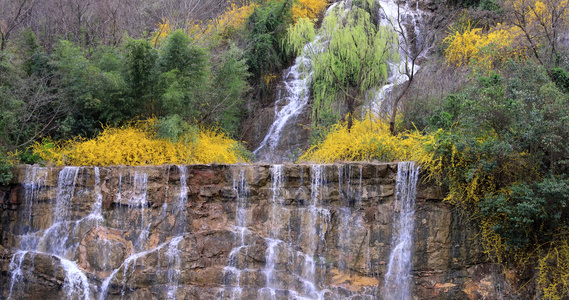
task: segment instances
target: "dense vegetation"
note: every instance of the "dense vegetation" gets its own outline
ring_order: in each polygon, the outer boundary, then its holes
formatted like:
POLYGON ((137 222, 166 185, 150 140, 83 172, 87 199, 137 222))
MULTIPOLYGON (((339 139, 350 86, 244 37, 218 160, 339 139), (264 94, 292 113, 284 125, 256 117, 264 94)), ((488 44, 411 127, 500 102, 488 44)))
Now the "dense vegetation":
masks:
POLYGON ((199 1, 184 7, 182 1, 162 0, 144 11, 145 0, 114 6, 118 1, 100 1, 84 7, 81 1, 67 5, 54 1, 0 0, 0 154, 0 184, 10 179, 9 168, 17 162, 90 165, 230 162, 248 161, 250 157, 244 146, 232 139, 240 139, 243 122, 256 108, 270 103, 275 82, 295 54, 311 57, 313 75, 311 92, 314 144, 300 159, 307 161, 328 162, 351 160, 417 160, 423 167, 427 179, 438 183, 449 192, 446 201, 460 209, 479 227, 489 259, 507 266, 525 266, 537 272, 523 279, 538 278, 538 298, 559 299, 569 296, 569 144, 569 35, 569 0, 453 0, 438 2, 438 12, 451 11, 449 23, 438 23, 403 46, 396 34, 403 26, 381 26, 377 19, 378 2, 367 0, 353 0, 351 10, 344 11, 341 4, 323 18, 327 0, 268 0, 222 3, 223 10, 213 11, 213 5, 199 1), (396 59, 411 61, 402 72, 409 80, 393 93, 393 110, 378 117, 361 111, 369 90, 385 83, 396 59), (412 67, 427 48, 427 42, 432 42, 430 57, 416 77, 412 67), (304 47, 319 34, 320 40, 304 47))
POLYGON ((2 183, 10 179, 9 168, 18 161, 29 163, 44 161, 60 164, 141 164, 248 161, 244 146, 231 139, 240 139, 241 124, 252 110, 268 100, 271 85, 290 58, 284 49, 284 39, 287 28, 297 19, 318 17, 328 2, 320 0, 235 2, 192 2, 160 1, 153 3, 152 10, 142 11, 135 4, 144 6, 145 0, 123 5, 119 2, 91 3, 76 2, 62 3, 49 1, 20 0, 2 2, 0 68, 0 150, 2 154, 2 183), (128 139, 135 139, 133 146, 147 143, 170 144, 176 146, 178 155, 158 158, 149 152, 127 155, 123 142, 128 139), (132 124, 140 124, 151 122, 142 135, 134 134, 132 124), (80 159, 80 153, 91 156, 98 152, 109 154, 97 160, 80 159), (130 15, 120 22, 113 13, 122 14, 128 8, 130 15), (228 153, 215 155, 214 147, 226 149, 228 153), (40 24, 57 24, 49 29, 40 24), (79 20, 73 19, 73 13, 80 14, 79 20), (113 20, 118 28, 108 26, 113 20), (79 149, 89 144, 88 151, 79 149), (59 9, 55 10, 45 4, 50 4, 59 9), (222 7, 216 12, 212 6, 222 7), (203 148, 209 143, 214 148, 203 148), (68 24, 58 24, 62 19, 68 24))
MULTIPOLYGON (((338 160, 376 160, 411 159, 421 162, 428 180, 435 180, 448 190, 446 201, 461 209, 480 229, 486 252, 493 261, 520 268, 537 269, 535 275, 525 275, 525 281, 537 277, 538 297, 545 299, 563 299, 569 296, 569 250, 567 242, 569 235, 569 145, 569 92, 568 88, 569 54, 565 40, 569 19, 568 1, 506 0, 455 3, 464 8, 459 17, 447 27, 446 37, 439 42, 431 60, 437 62, 437 55, 443 56, 444 70, 453 74, 452 80, 461 83, 445 93, 427 94, 428 86, 414 87, 403 104, 405 111, 398 123, 400 135, 389 136, 386 123, 369 117, 348 131, 346 125, 335 125, 321 143, 314 146, 302 159, 326 162, 338 160)), ((444 80, 443 71, 425 76, 439 76, 444 80)), ((434 83, 424 79, 419 84, 434 83)), ((519 289, 529 288, 522 282, 519 289)))

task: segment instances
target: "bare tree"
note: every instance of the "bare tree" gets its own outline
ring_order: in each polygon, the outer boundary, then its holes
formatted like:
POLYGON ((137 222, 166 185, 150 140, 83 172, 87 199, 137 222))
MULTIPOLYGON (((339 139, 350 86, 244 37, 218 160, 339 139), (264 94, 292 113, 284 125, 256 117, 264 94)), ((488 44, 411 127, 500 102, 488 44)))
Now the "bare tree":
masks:
MULTIPOLYGON (((407 19, 410 17, 404 11, 409 9, 402 8, 400 2, 397 2, 397 14, 395 19, 387 18, 393 29, 399 36, 399 42, 398 46, 401 59, 404 63, 399 65, 403 67, 398 71, 407 79, 401 87, 394 88, 393 92, 398 91, 391 105, 392 111, 390 117, 390 130, 393 135, 396 135, 395 122, 399 105, 401 100, 409 90, 413 83, 418 66, 418 63, 421 58, 426 56, 431 45, 433 44, 435 36, 438 31, 436 27, 436 22, 429 22, 425 20, 419 23, 419 21, 413 18, 410 23, 407 19), (420 30, 415 30, 417 28, 420 30)), ((382 7, 384 14, 388 15, 384 8, 382 7)))
POLYGON ((545 66, 558 66, 560 62, 560 47, 559 43, 562 36, 567 33, 569 22, 569 0, 542 0, 538 2, 534 0, 506 0, 505 5, 506 9, 509 13, 510 22, 521 31, 527 47, 539 63, 545 66), (544 45, 548 47, 540 47, 544 45))
POLYGON ((30 17, 36 3, 36 0, 0 0, 0 50, 3 51, 4 50, 11 35, 18 27, 20 24, 30 17))
POLYGON ((70 111, 71 107, 62 101, 62 94, 55 88, 50 86, 49 82, 51 78, 47 77, 31 76, 22 78, 14 79, 13 83, 10 87, 9 94, 4 94, 10 99, 3 99, 11 103, 1 102, 5 105, 11 106, 11 114, 13 117, 9 124, 4 124, 3 133, 8 136, 9 144, 11 149, 24 148, 28 146, 40 137, 55 133, 55 130, 59 127, 61 119, 65 117, 70 111))

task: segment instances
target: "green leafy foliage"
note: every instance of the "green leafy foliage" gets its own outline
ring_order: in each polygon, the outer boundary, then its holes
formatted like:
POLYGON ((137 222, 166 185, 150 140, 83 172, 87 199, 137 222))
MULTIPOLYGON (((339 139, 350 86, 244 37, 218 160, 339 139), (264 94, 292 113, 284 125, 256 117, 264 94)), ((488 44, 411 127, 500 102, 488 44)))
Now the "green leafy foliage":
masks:
MULTIPOLYGON (((179 122, 205 126, 218 126, 235 137, 239 136, 241 119, 246 115, 245 97, 249 89, 249 74, 244 51, 233 43, 226 44, 213 55, 206 49, 199 46, 181 30, 174 30, 166 36, 159 49, 155 49, 147 39, 128 39, 125 43, 115 46, 98 45, 87 49, 65 40, 60 40, 49 54, 39 43, 32 31, 23 32, 13 45, 15 50, 1 54, 0 65, 0 104, 4 108, 0 112, 0 146, 4 146, 10 151, 17 150, 21 153, 29 153, 25 148, 47 136, 57 139, 68 139, 79 135, 86 138, 95 136, 101 129, 101 125, 120 126, 133 119, 146 119, 154 117, 164 121, 164 128, 175 128, 179 122)), ((36 162, 37 158, 33 156, 21 156, 22 162, 36 162)))
POLYGON ((249 70, 252 75, 253 84, 259 86, 264 89, 267 89, 269 83, 268 76, 278 71, 286 61, 287 57, 283 42, 286 36, 286 30, 292 22, 292 1, 288 0, 283 0, 279 1, 269 1, 265 2, 260 6, 255 8, 253 12, 246 21, 246 28, 245 43, 247 44, 246 59, 249 70))
POLYGON ((0 185, 5 185, 9 183, 13 176, 11 170, 14 166, 14 161, 13 157, 10 156, 3 147, 0 147, 0 185))
MULTIPOLYGON (((569 195, 568 168, 569 149, 564 141, 569 139, 569 97, 558 84, 552 82, 546 69, 530 60, 523 62, 509 61, 499 73, 493 71, 487 76, 480 77, 469 86, 458 93, 447 95, 433 111, 429 119, 428 131, 437 131, 436 142, 429 146, 435 161, 440 161, 439 168, 430 168, 441 172, 436 177, 449 191, 446 200, 462 208, 479 223, 485 251, 494 261, 508 263, 516 261, 540 260, 540 282, 555 270, 544 257, 560 249, 567 236, 567 203, 569 195)), ((546 291, 560 282, 554 280, 542 287, 546 291)))
MULTIPOLYGON (((356 6, 345 12, 341 4, 325 17, 320 32, 322 39, 326 44, 326 48, 319 44, 312 49, 303 50, 302 44, 313 38, 313 24, 309 22, 300 22, 290 29, 288 37, 290 48, 296 52, 309 51, 313 60, 312 67, 314 71, 313 84, 314 103, 313 108, 313 123, 318 123, 322 117, 331 113, 343 114, 342 110, 345 105, 348 113, 351 117, 363 102, 365 93, 372 87, 380 85, 386 81, 388 73, 387 61, 396 61, 398 57, 396 49, 397 43, 396 35, 387 29, 374 23, 370 14, 367 10, 356 6), (332 105, 338 101, 340 105, 332 105)), ((352 118, 348 116, 348 127, 350 127, 352 118)))
POLYGON ((562 89, 565 93, 569 92, 569 73, 562 68, 554 68, 552 71, 553 79, 560 89, 562 89))
POLYGON ((150 42, 141 38, 140 40, 129 40, 125 46, 126 54, 125 60, 126 80, 129 87, 129 93, 133 100, 134 101, 147 101, 151 100, 154 83, 156 79, 154 70, 156 61, 158 56, 157 52, 152 46, 150 42))
POLYGON ((206 103, 207 99, 205 93, 208 86, 209 70, 209 61, 207 53, 205 50, 191 44, 191 40, 184 32, 177 30, 169 35, 164 46, 161 50, 157 63, 158 77, 158 84, 156 90, 156 100, 160 100, 160 105, 150 112, 161 116, 174 114, 178 114, 185 119, 189 120, 197 118, 202 103, 206 103))
POLYGON ((510 188, 511 192, 507 194, 503 193, 486 198, 480 204, 482 215, 489 219, 498 217, 503 221, 493 226, 493 230, 503 238, 505 246, 517 249, 524 249, 531 245, 539 245, 547 242, 551 242, 555 235, 569 228, 569 210, 568 206, 569 196, 569 181, 565 178, 554 176, 548 176, 542 180, 528 184, 524 183, 518 185, 514 185, 510 188))
POLYGON ((215 106, 210 109, 211 113, 208 116, 223 129, 235 138, 239 131, 240 123, 242 116, 246 115, 245 101, 246 93, 250 90, 248 80, 250 76, 244 55, 245 52, 232 43, 229 50, 222 55, 219 67, 215 72, 216 74, 212 84, 216 87, 216 92, 213 97, 215 106))

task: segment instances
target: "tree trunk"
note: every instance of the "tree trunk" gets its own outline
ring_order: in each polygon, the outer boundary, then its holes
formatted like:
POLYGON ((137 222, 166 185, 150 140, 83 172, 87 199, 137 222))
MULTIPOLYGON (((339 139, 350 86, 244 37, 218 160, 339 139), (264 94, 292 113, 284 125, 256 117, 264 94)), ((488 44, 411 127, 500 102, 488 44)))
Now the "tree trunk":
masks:
POLYGON ((414 77, 415 76, 411 75, 405 86, 393 103, 393 111, 391 115, 390 122, 390 132, 394 137, 397 133, 395 128, 395 124, 396 114, 397 116, 398 105, 400 101, 410 87, 414 77))

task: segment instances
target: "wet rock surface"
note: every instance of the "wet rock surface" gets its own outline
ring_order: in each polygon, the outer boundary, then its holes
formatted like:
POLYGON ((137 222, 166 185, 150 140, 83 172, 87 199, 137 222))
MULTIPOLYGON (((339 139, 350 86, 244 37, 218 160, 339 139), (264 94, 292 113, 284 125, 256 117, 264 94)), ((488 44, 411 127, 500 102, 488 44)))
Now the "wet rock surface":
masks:
MULTIPOLYGON (((0 298, 41 299, 85 298, 80 293, 66 286, 65 261, 73 262, 86 277, 90 299, 135 299, 293 299, 298 296, 327 299, 382 299, 383 285, 391 250, 397 164, 350 163, 331 165, 201 165, 179 166, 78 168, 66 221, 76 225, 67 227, 66 254, 55 255, 42 248, 42 240, 19 261, 25 233, 45 238, 54 221, 54 211, 61 193, 58 178, 62 168, 19 167, 12 185, 1 187, 0 298), (31 186, 30 175, 33 170, 37 186, 31 186), (97 202, 101 204, 101 212, 96 211, 97 202), (22 275, 14 276, 17 269, 22 275)), ((476 230, 450 206, 441 201, 444 195, 435 185, 418 184, 413 237, 412 296, 417 299, 526 299, 512 291, 511 282, 515 276, 488 263, 479 244, 476 230)))

